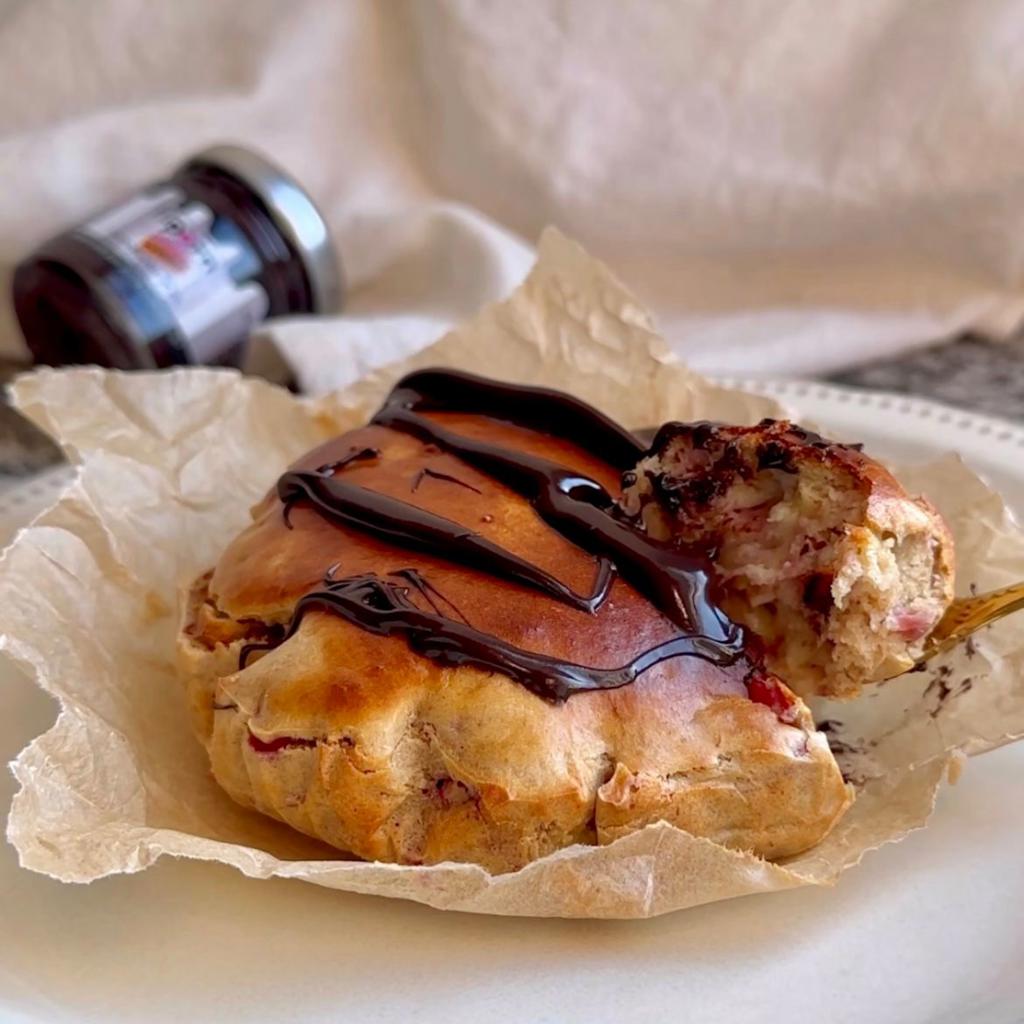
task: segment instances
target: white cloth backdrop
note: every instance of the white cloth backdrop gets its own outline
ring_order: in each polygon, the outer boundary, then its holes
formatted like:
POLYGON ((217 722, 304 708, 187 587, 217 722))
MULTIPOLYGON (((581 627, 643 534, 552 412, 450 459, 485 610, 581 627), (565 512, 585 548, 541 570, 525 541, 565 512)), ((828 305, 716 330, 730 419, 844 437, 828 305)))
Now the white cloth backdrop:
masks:
MULTIPOLYGON (((233 139, 265 150, 306 184, 327 214, 346 264, 352 296, 340 321, 282 323, 275 331, 308 385, 321 388, 346 381, 357 367, 428 341, 449 323, 509 289, 529 266, 531 241, 552 222, 606 260, 654 308, 672 345, 698 368, 761 374, 814 372, 921 344, 967 326, 1002 336, 1024 316, 1024 4, 1018 0, 653 0, 632 4, 604 0, 0 0, 0 261, 5 271, 38 240, 171 167, 200 146, 233 139)), ((6 301, 0 322, 0 354, 18 354, 22 344, 6 301)))

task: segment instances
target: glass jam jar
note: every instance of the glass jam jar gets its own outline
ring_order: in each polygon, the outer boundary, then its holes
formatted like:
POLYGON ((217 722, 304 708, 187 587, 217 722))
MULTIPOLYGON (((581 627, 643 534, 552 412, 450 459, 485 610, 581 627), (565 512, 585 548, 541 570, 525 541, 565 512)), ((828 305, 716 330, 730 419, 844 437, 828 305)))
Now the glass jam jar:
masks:
POLYGON ((250 331, 268 316, 303 313, 332 313, 342 306, 342 284, 339 266, 325 222, 308 195, 295 180, 256 152, 237 146, 223 145, 207 149, 187 161, 166 180, 150 186, 46 242, 18 265, 13 276, 13 304, 27 343, 37 363, 53 365, 91 363, 124 369, 155 368, 184 364, 239 365, 250 331))

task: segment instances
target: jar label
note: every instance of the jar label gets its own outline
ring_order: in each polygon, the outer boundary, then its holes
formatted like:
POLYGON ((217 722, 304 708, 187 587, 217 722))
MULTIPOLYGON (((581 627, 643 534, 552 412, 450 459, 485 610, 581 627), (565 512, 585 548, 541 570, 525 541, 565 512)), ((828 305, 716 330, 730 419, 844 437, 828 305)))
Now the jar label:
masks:
POLYGON ((251 330, 266 317, 269 305, 267 294, 257 282, 236 280, 231 271, 248 256, 241 245, 228 238, 216 238, 213 232, 215 216, 208 206, 187 198, 181 189, 170 186, 153 189, 101 214, 84 224, 79 232, 104 245, 139 272, 169 308, 188 359, 194 363, 216 363, 223 352, 248 336, 251 330))

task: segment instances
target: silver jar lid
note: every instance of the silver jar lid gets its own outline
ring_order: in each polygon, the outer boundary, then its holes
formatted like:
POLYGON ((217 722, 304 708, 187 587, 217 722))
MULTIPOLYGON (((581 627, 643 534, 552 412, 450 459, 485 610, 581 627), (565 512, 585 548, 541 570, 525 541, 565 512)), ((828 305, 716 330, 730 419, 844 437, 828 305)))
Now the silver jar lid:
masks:
POLYGON ((238 145, 224 144, 208 148, 190 158, 187 165, 204 164, 220 168, 242 181, 262 200, 276 227, 300 256, 310 283, 315 312, 328 314, 340 311, 343 300, 343 286, 341 268, 325 220, 306 191, 294 178, 257 152, 238 145))

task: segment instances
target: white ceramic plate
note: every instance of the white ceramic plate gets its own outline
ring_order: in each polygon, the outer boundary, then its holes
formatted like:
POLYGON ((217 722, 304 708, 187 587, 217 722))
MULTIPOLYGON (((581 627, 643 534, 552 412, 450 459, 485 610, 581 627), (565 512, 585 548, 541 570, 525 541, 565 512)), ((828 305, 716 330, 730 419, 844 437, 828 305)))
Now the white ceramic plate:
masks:
MULTIPOLYGON (((720 903, 649 921, 610 922, 503 919, 441 913, 421 906, 335 892, 284 880, 256 882, 215 864, 165 861, 141 874, 72 888, 20 870, 9 847, 0 850, 0 1021, 144 1022, 317 1021, 529 1022, 738 1021, 900 1024, 1007 1024, 1024 1018, 1024 744, 974 759, 957 787, 945 790, 930 828, 873 854, 833 890, 805 889, 720 903)), ((926 402, 791 382, 750 382, 843 439, 864 441, 875 455, 921 458, 956 448, 1024 511, 1024 429, 926 402)), ((0 756, 7 760, 53 721, 53 704, 8 668, 0 665, 0 756)), ((34 483, 35 493, 0 497, 0 543, 54 494, 62 481, 57 473, 34 483)), ((0 806, 6 806, 14 786, 0 779, 0 806)))

